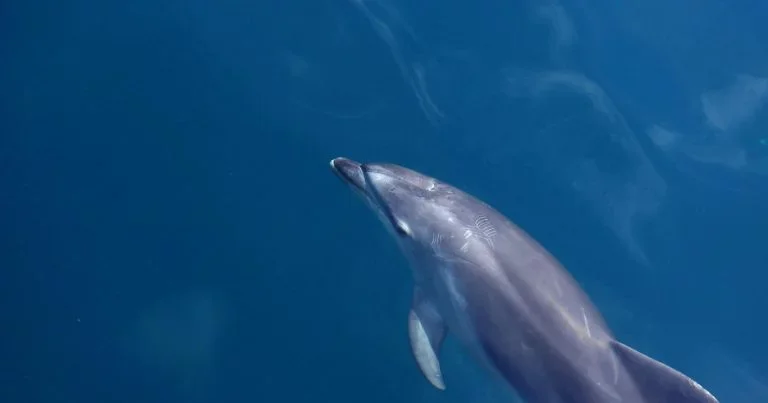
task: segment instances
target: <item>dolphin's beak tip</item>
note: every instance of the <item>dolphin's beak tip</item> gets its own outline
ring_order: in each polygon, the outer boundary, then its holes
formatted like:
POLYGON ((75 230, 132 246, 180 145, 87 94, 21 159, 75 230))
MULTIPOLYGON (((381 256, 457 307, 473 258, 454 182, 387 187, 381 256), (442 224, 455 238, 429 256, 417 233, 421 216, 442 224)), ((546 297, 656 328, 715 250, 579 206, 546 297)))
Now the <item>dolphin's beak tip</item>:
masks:
POLYGON ((339 170, 339 164, 340 164, 346 161, 350 161, 346 158, 342 157, 336 157, 332 159, 331 159, 329 163, 331 168, 334 170, 339 170))

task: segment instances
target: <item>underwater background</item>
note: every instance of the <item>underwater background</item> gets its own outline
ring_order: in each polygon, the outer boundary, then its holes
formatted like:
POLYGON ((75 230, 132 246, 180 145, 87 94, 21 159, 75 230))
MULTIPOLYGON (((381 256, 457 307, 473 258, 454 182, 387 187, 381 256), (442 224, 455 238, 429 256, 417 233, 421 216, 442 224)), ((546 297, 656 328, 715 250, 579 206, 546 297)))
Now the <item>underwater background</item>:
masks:
POLYGON ((690 375, 724 402, 768 402, 768 104, 768 3, 757 0, 629 0, 427 1, 423 0, 161 1, 32 0, 1 3, 0 19, 0 403, 217 402, 349 402, 492 403, 508 401, 450 338, 441 355, 447 390, 437 391, 420 375, 408 348, 406 322, 413 284, 406 263, 373 214, 331 173, 327 163, 334 157, 401 164, 448 182, 490 203, 530 233, 563 262, 595 302, 620 340, 690 375))

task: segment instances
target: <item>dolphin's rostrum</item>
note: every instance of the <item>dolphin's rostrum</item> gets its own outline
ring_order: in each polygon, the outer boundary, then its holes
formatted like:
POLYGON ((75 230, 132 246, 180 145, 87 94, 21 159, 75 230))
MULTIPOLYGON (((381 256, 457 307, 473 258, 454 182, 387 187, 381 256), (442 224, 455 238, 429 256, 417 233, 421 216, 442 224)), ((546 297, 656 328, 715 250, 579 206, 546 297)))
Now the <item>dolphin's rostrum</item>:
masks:
POLYGON ((333 171, 367 202, 383 222, 410 263, 415 283, 412 307, 408 317, 408 332, 413 354, 420 369, 430 383, 441 390, 445 388, 438 357, 445 336, 452 334, 480 364, 499 376, 529 403, 717 403, 717 399, 689 377, 617 341, 590 300, 557 260, 525 232, 487 204, 448 184, 406 168, 391 164, 361 164, 345 158, 336 158, 330 162, 333 171))

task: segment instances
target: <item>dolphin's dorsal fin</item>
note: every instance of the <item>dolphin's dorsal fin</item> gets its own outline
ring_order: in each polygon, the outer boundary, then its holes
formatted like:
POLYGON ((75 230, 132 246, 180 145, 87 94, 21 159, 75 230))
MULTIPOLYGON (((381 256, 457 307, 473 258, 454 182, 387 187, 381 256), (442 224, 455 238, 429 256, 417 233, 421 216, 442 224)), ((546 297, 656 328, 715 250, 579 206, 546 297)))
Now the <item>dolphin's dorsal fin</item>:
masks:
POLYGON ((634 380, 641 394, 649 401, 659 403, 718 403, 717 399, 705 389, 686 375, 617 341, 611 341, 611 346, 634 380))
POLYGON ((409 313, 408 328, 412 352, 421 371, 430 383, 435 387, 441 390, 445 389, 439 362, 438 354, 446 333, 446 327, 443 320, 431 302, 424 298, 422 293, 418 287, 414 291, 414 295, 411 309, 409 313))

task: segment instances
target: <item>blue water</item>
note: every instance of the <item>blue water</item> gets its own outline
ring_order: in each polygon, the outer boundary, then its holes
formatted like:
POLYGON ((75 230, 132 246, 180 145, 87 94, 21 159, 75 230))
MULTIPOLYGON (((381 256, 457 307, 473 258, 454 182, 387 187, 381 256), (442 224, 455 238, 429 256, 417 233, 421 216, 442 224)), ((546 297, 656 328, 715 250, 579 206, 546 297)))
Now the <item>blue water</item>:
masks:
POLYGON ((0 401, 5 403, 206 402, 458 402, 491 403, 506 401, 451 341, 441 354, 448 390, 437 392, 420 375, 409 353, 405 323, 411 296, 410 271, 376 219, 329 171, 328 161, 335 156, 398 163, 443 179, 488 201, 531 233, 565 264, 591 296, 622 341, 691 375, 725 402, 768 402, 767 294, 768 266, 768 4, 762 1, 654 0, 624 2, 593 0, 507 1, 342 0, 328 1, 31 1, 5 2, 0 10, 0 401))

